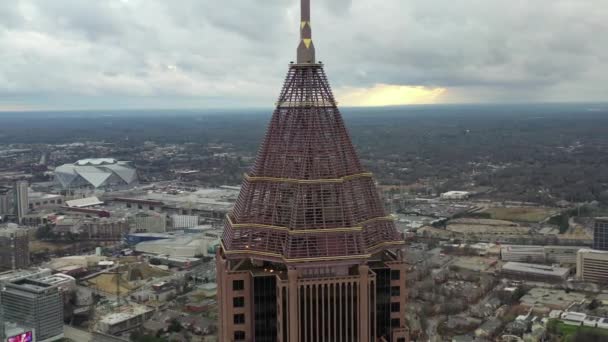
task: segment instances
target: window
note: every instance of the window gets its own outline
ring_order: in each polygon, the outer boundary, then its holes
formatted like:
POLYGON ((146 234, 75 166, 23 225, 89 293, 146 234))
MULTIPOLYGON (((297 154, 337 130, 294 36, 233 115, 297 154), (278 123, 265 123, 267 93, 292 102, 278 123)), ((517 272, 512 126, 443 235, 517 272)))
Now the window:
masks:
POLYGON ((400 280, 400 271, 398 270, 391 270, 391 280, 400 280))
POLYGON ((234 297, 233 300, 233 307, 238 308, 244 307, 245 300, 244 297, 234 297))
POLYGON ((132 208, 132 204, 130 203, 126 203, 126 207, 128 208, 132 208))
POLYGON ((406 342, 406 339, 403 337, 401 337, 397 339, 397 342, 406 342))
POLYGON ((143 209, 143 205, 142 204, 138 204, 138 209, 143 209))
POLYGON ((400 296, 400 287, 398 286, 392 286, 391 289, 391 296, 400 296))
POLYGON ((391 327, 395 328, 400 326, 400 319, 398 318, 394 318, 396 319, 391 319, 391 327))
POLYGON ((233 283, 233 290, 236 291, 244 290, 244 280, 234 280, 233 283))
POLYGON ((155 210, 154 206, 149 206, 149 210, 155 210))
POLYGON ((234 334, 234 340, 237 341, 241 341, 245 340, 245 332, 243 331, 235 331, 234 334))
POLYGON ((235 314, 233 318, 234 325, 235 324, 244 324, 245 322, 245 315, 243 314, 235 314))
POLYGON ((398 302, 392 302, 391 305, 391 312, 399 312, 400 310, 400 303, 398 302))

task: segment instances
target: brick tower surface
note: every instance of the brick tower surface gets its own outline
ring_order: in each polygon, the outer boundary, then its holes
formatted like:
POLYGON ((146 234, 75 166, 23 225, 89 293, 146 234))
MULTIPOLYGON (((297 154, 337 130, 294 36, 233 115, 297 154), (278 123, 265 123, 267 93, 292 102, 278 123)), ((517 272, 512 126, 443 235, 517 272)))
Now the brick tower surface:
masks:
POLYGON ((392 218, 385 213, 371 174, 362 168, 337 106, 322 65, 316 62, 310 22, 310 0, 302 0, 301 40, 298 49, 298 63, 291 64, 268 129, 252 169, 245 175, 240 194, 234 208, 226 217, 225 228, 217 258, 220 341, 290 342, 327 341, 361 342, 382 341, 401 342, 407 339, 405 324, 405 266, 401 256, 402 240, 395 228, 392 218))

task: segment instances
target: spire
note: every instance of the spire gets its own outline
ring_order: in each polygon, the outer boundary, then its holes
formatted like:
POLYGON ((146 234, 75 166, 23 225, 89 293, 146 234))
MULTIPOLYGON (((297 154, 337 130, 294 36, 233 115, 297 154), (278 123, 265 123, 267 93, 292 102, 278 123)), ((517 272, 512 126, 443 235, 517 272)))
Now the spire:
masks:
POLYGON ((314 45, 312 41, 312 35, 310 17, 310 0, 301 0, 301 20, 300 24, 301 34, 301 40, 297 50, 297 64, 310 63, 315 63, 315 50, 314 45))

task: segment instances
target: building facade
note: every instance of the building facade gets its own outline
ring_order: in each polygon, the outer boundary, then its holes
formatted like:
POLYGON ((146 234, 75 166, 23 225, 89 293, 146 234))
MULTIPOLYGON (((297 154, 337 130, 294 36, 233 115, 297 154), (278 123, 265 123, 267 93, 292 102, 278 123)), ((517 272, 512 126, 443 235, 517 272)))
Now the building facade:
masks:
POLYGON ((245 177, 235 208, 226 216, 225 227, 217 257, 220 341, 293 342, 323 341, 366 342, 377 341, 404 342, 408 339, 405 318, 406 295, 405 282, 406 267, 401 256, 402 237, 397 231, 391 217, 385 213, 371 174, 363 170, 347 132, 321 63, 317 63, 311 37, 310 0, 302 0, 301 35, 297 63, 291 64, 273 116, 253 167, 245 177))
POLYGON ((598 283, 608 283, 608 251, 604 251, 588 249, 582 249, 578 251, 577 260, 577 278, 586 281, 598 283))
POLYGON ((63 302, 62 297, 57 287, 55 286, 31 279, 23 279, 6 284, 0 296, 4 319, 9 322, 15 322, 29 327, 33 327, 35 332, 35 340, 39 342, 48 342, 60 340, 64 337, 63 328, 63 302))
POLYGON ((594 221, 594 229, 593 248, 597 250, 601 250, 608 251, 608 217, 597 217, 594 221))
POLYGON ((30 263, 29 243, 28 230, 17 228, 0 228, 0 270, 14 270, 28 267, 30 263))
POLYGON ((14 185, 14 191, 13 189, 14 199, 14 213, 17 218, 17 222, 21 223, 23 219, 29 210, 28 185, 28 181, 17 181, 14 185))

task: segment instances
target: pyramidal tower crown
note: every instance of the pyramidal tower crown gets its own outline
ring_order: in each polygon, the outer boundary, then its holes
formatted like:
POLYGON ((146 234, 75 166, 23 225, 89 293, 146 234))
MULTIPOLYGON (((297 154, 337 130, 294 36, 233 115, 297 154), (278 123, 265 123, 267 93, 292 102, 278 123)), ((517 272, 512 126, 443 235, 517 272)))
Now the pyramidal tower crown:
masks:
POLYGON ((221 244, 216 256, 218 300, 219 337, 221 341, 307 342, 351 341, 355 342, 408 341, 405 274, 407 269, 401 250, 403 243, 390 216, 385 212, 372 176, 361 164, 349 136, 321 63, 316 62, 310 22, 310 0, 301 0, 302 12, 300 24, 301 34, 296 63, 291 63, 268 128, 252 168, 245 175, 234 209, 226 216, 221 244))
POLYGON ((310 0, 301 0, 301 40, 298 50, 298 63, 291 64, 268 129, 252 169, 246 174, 235 208, 227 217, 222 242, 227 258, 252 258, 297 265, 313 263, 362 263, 374 253, 403 244, 391 218, 385 213, 371 174, 363 169, 348 134, 322 65, 315 62, 315 52, 311 34, 310 15, 310 0))

